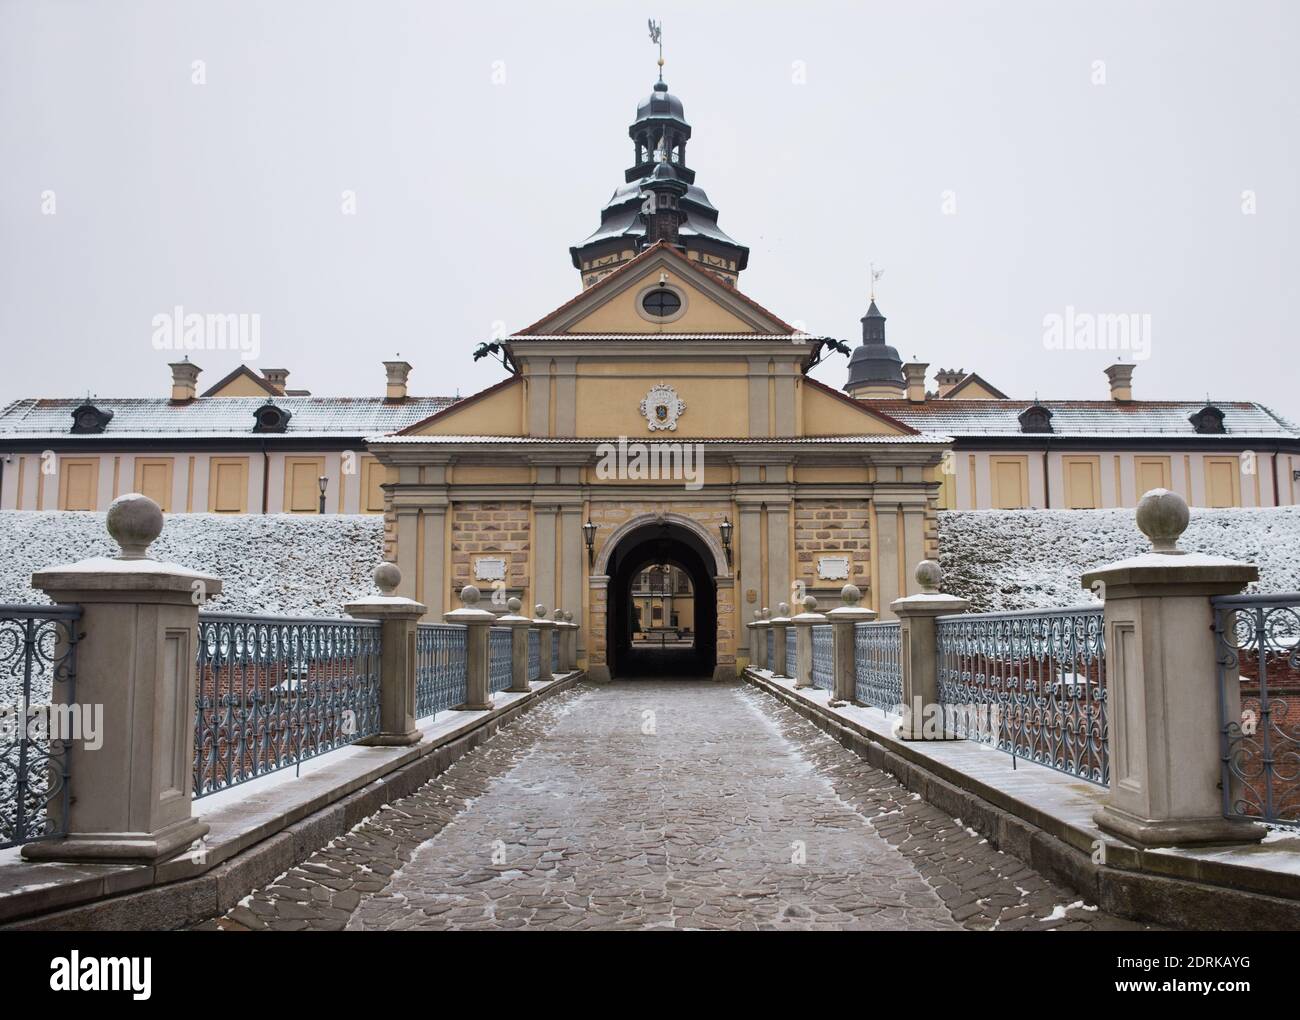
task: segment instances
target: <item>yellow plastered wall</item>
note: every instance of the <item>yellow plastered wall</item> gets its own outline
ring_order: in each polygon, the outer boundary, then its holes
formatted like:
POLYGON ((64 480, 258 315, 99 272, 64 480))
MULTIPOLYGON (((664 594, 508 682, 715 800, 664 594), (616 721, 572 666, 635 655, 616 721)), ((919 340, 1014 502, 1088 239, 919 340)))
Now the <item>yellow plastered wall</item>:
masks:
POLYGON ((858 406, 846 400, 841 400, 815 387, 801 383, 803 430, 801 434, 813 436, 826 435, 890 435, 905 434, 904 430, 870 412, 865 405, 858 406))
POLYGON ((660 268, 655 266, 636 281, 597 306, 565 329, 568 333, 723 332, 752 332, 754 327, 715 301, 703 291, 694 286, 681 274, 666 270, 666 282, 676 287, 684 297, 685 311, 671 322, 662 323, 643 317, 637 303, 646 287, 658 285, 660 268))
POLYGON ((1209 507, 1236 507, 1241 505, 1240 481, 1239 476, 1240 462, 1237 457, 1208 457, 1204 457, 1205 490, 1205 505, 1209 507))
POLYGON ((1171 489, 1171 459, 1167 456, 1135 456, 1134 462, 1136 494, 1139 499, 1148 491, 1157 488, 1171 489))
POLYGON ((98 493, 99 457, 75 458, 61 457, 58 464, 59 476, 59 510, 96 510, 98 493))
POLYGON ((209 462, 209 480, 208 511, 216 513, 247 513, 249 461, 247 457, 212 457, 209 462))
POLYGON ((324 457, 286 457, 284 471, 284 494, 283 511, 291 513, 319 513, 320 492, 318 480, 325 472, 324 457))
POLYGON ((481 397, 472 397, 460 404, 454 405, 435 419, 416 430, 411 434, 434 435, 523 435, 523 407, 524 381, 517 376, 497 390, 481 397))
POLYGON ((1064 480, 1066 504, 1068 509, 1093 509, 1101 507, 1100 458, 1095 456, 1062 456, 1062 471, 1064 480))
POLYGON ((374 456, 368 456, 362 459, 360 500, 359 509, 360 513, 375 514, 384 512, 384 492, 381 486, 389 481, 396 481, 397 471, 382 464, 374 456))
POLYGON ((270 397, 265 389, 247 376, 240 374, 220 389, 213 392, 211 396, 230 397, 246 397, 253 396, 270 397))
POLYGON ((619 435, 670 442, 683 438, 740 437, 749 435, 749 384, 744 365, 733 362, 671 362, 666 361, 612 365, 600 363, 578 365, 575 429, 578 436, 611 437, 619 435), (638 407, 652 386, 669 379, 685 406, 673 431, 662 430, 651 433, 638 407))
POLYGON ((1000 509, 1019 509, 1028 507, 1028 461, 1026 456, 990 456, 989 461, 989 468, 993 507, 1000 509))
POLYGON ((134 490, 148 497, 158 504, 164 512, 172 512, 173 472, 174 458, 136 458, 134 464, 134 490))

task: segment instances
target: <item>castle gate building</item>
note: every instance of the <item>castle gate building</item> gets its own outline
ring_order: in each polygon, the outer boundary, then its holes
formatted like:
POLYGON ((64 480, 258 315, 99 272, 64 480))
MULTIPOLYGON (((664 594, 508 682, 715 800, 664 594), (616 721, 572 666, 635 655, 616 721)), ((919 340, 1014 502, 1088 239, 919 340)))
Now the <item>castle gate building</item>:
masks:
POLYGON ((949 440, 914 429, 807 377, 830 340, 800 333, 702 264, 668 230, 573 299, 500 345, 510 377, 394 435, 369 439, 369 451, 390 467, 390 554, 401 566, 407 594, 427 604, 433 616, 455 607, 458 590, 468 583, 493 592, 498 606, 509 597, 569 611, 583 624, 580 655, 595 678, 635 673, 633 584, 649 565, 675 566, 691 579, 696 667, 719 678, 730 676, 751 657, 746 627, 755 611, 812 594, 823 609, 837 605, 841 586, 852 581, 883 616, 892 600, 911 591, 914 563, 935 552, 936 467, 949 440))

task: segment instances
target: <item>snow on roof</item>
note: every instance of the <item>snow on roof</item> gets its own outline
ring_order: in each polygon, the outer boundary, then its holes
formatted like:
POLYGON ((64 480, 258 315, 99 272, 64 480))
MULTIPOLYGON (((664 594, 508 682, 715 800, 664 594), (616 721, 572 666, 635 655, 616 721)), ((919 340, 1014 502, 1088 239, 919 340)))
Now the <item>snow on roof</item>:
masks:
POLYGON ((1119 437, 1162 436, 1215 440, 1238 438, 1300 439, 1300 429, 1262 405, 1251 402, 1213 402, 1224 414, 1225 435, 1198 434, 1187 417, 1205 407, 1205 401, 1023 400, 954 399, 943 398, 919 403, 901 399, 870 400, 865 403, 919 430, 941 432, 957 437, 1020 436, 1038 440, 1043 434, 1023 434, 1017 415, 1037 402, 1052 411, 1052 435, 1072 437, 1119 437))
MULTIPOLYGON (((633 441, 654 445, 664 443, 695 445, 789 445, 920 444, 939 444, 952 442, 949 436, 931 434, 870 434, 866 435, 837 435, 831 436, 686 438, 678 436, 647 437, 633 441)), ((595 437, 457 435, 417 435, 397 436, 373 435, 365 438, 368 443, 416 445, 464 444, 537 445, 572 445, 617 444, 620 440, 629 441, 627 436, 595 437)))
MULTIPOLYGON (((250 437, 256 435, 275 440, 278 436, 307 438, 354 437, 399 430, 453 405, 458 397, 413 397, 401 402, 390 402, 380 397, 201 397, 185 403, 174 403, 165 398, 91 398, 89 402, 102 410, 112 410, 113 416, 103 433, 75 435, 77 440, 250 437), (269 401, 291 413, 285 433, 253 433, 254 411, 269 401)), ((21 399, 0 411, 0 439, 55 439, 71 437, 72 411, 87 400, 62 398, 54 399, 21 399)))

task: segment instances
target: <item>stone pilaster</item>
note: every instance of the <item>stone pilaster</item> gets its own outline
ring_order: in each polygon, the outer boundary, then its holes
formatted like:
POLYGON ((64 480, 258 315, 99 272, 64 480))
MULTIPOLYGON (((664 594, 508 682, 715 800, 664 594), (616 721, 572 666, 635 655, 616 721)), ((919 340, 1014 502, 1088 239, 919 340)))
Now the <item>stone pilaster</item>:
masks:
POLYGON ((380 731, 358 743, 381 746, 408 746, 419 742, 423 734, 416 726, 416 639, 418 623, 428 610, 426 605, 394 594, 401 584, 401 572, 395 563, 380 563, 374 573, 374 581, 381 594, 356 600, 345 605, 345 612, 354 618, 380 621, 380 731))
MULTIPOLYGON (((27 859, 112 863, 159 863, 207 834, 208 826, 192 816, 198 605, 223 589, 220 579, 148 557, 148 547, 162 531, 164 520, 159 506, 141 494, 129 493, 113 501, 107 513, 107 528, 122 550, 115 558, 95 558, 36 572, 31 586, 46 593, 57 604, 80 604, 76 697, 80 705, 103 705, 102 739, 94 750, 83 741, 69 741, 68 774, 72 785, 64 839, 25 844, 21 852, 27 859)), ((61 806, 56 802, 50 806, 57 816, 61 806)))
POLYGON ((493 705, 490 683, 490 629, 497 619, 495 613, 477 608, 481 597, 477 587, 467 584, 461 591, 462 608, 444 614, 444 623, 464 625, 467 629, 467 702, 457 708, 468 711, 492 709, 493 705))
POLYGON ((791 618, 791 623, 794 628, 796 637, 796 665, 795 688, 804 688, 814 686, 812 674, 813 666, 813 626, 827 623, 827 616, 817 612, 817 599, 810 595, 803 598, 803 611, 791 618))
POLYGON ((1224 817, 1221 784, 1221 726, 1211 596, 1237 594, 1259 575, 1255 566, 1218 557, 1180 552, 1176 542, 1190 520, 1186 503, 1176 494, 1159 488, 1144 495, 1137 510, 1137 525, 1152 541, 1154 551, 1102 567, 1083 576, 1082 586, 1103 593, 1109 717, 1110 789, 1105 805, 1093 816, 1099 827, 1129 842, 1148 847, 1259 841, 1265 828, 1250 821, 1224 817))
POLYGON ((861 593, 856 585, 846 584, 841 591, 841 606, 831 610, 826 615, 833 627, 833 674, 834 678, 831 700, 836 703, 849 703, 855 701, 856 689, 856 651, 855 628, 858 623, 870 622, 878 616, 875 612, 859 605, 861 593))
POLYGON ((969 601, 941 593, 942 574, 937 561, 923 560, 916 569, 915 577, 921 589, 920 593, 895 600, 889 607, 900 622, 903 714, 895 729, 896 735, 905 740, 948 739, 953 737, 939 704, 936 617, 968 611, 969 601))

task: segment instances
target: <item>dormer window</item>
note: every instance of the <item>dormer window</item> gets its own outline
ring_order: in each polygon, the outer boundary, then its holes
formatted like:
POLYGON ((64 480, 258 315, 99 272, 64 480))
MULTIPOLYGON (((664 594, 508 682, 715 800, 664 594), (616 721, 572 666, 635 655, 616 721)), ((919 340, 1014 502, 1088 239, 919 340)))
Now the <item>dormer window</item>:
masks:
POLYGON ((284 433, 292 415, 289 410, 269 402, 255 410, 255 422, 253 430, 256 433, 284 433))
POLYGON ((1225 434, 1224 419, 1223 412, 1213 404, 1208 404, 1199 411, 1189 416, 1189 420, 1198 434, 1225 434))
POLYGON ((115 413, 111 410, 99 408, 88 402, 76 408, 72 413, 73 423, 71 430, 72 434, 102 434, 115 413))
POLYGON ((1052 413, 1048 408, 1040 404, 1034 403, 1019 414, 1018 418, 1022 432, 1029 434, 1046 434, 1054 431, 1051 421, 1052 413))

